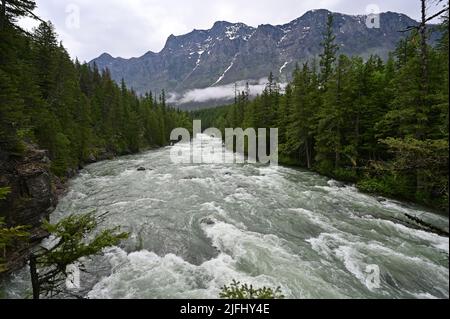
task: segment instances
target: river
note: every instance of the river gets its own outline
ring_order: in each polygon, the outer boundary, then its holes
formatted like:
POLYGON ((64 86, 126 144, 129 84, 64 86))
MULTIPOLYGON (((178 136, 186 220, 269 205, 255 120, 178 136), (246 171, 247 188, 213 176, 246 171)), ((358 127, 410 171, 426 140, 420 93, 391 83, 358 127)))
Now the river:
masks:
MULTIPOLYGON (((449 239, 407 226, 405 212, 448 230, 448 218, 408 204, 360 193, 355 187, 345 185, 305 170, 256 164, 173 164, 170 160, 170 147, 93 164, 85 168, 70 183, 68 192, 52 215, 52 220, 57 220, 70 213, 109 212, 103 227, 120 226, 131 233, 131 237, 119 247, 108 248, 104 255, 87 262, 88 274, 81 274, 82 293, 89 298, 217 298, 221 287, 234 279, 257 286, 280 287, 286 298, 449 298, 449 239), (147 171, 138 171, 137 167, 146 167, 147 171)), ((20 298, 29 292, 27 270, 23 269, 11 277, 6 284, 6 298, 20 298)), ((220 140, 206 138, 206 143, 221 144, 220 140)))

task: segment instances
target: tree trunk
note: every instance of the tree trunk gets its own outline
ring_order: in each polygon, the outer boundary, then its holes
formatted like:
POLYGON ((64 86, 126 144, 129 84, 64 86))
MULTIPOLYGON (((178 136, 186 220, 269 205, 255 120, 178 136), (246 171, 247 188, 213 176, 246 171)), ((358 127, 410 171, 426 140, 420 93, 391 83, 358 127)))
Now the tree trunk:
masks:
MULTIPOLYGON (((418 115, 425 110, 428 90, 428 64, 427 41, 427 29, 426 24, 427 20, 426 15, 426 0, 421 0, 421 23, 419 31, 421 41, 420 46, 421 52, 420 56, 421 60, 421 79, 420 88, 421 92, 420 103, 418 103, 416 111, 418 119, 423 117, 418 115)), ((423 126, 422 120, 418 120, 415 135, 416 139, 421 139, 423 136, 422 126, 423 126)), ((418 169, 416 172, 416 192, 420 190, 422 186, 421 185, 420 171, 418 169)))
POLYGON ((337 88, 337 95, 335 108, 337 108, 336 110, 337 122, 335 135, 336 133, 335 139, 336 139, 334 147, 335 147, 335 169, 339 168, 340 157, 341 141, 341 135, 340 122, 341 114, 340 110, 341 104, 341 95, 342 93, 341 88, 341 84, 342 78, 341 80, 342 73, 341 75, 342 70, 341 61, 339 61, 338 69, 337 88))
POLYGON ((335 169, 338 169, 339 167, 341 156, 340 151, 341 153, 341 131, 339 123, 337 126, 336 135, 337 140, 335 146, 335 169))
MULTIPOLYGON (((423 117, 418 115, 425 110, 426 103, 428 91, 428 63, 427 40, 427 29, 426 24, 427 20, 426 13, 426 0, 421 0, 421 23, 419 32, 421 41, 420 46, 421 54, 420 52, 421 66, 421 84, 420 82, 421 98, 420 105, 417 105, 418 109, 416 110, 417 114, 417 119, 422 118, 423 117)), ((416 132, 416 138, 421 140, 423 133, 421 128, 423 125, 420 120, 418 120, 416 132)))
POLYGON ((2 0, 2 4, 0 16, 0 30, 3 30, 6 24, 6 0, 2 0))
POLYGON ((428 75, 428 69, 427 65, 428 63, 427 40, 427 33, 426 20, 427 22, 426 13, 426 0, 421 0, 421 26, 420 30, 421 42, 421 59, 422 79, 422 83, 424 91, 425 91, 427 87, 428 75))
POLYGON ((31 278, 33 293, 33 299, 40 299, 40 290, 39 277, 37 271, 37 267, 36 256, 32 254, 30 257, 30 270, 31 278))
POLYGON ((340 159, 340 155, 339 151, 336 151, 335 156, 335 169, 338 169, 339 167, 340 159))
POLYGON ((309 169, 311 169, 311 156, 310 152, 309 139, 307 138, 305 143, 306 151, 307 167, 309 169))

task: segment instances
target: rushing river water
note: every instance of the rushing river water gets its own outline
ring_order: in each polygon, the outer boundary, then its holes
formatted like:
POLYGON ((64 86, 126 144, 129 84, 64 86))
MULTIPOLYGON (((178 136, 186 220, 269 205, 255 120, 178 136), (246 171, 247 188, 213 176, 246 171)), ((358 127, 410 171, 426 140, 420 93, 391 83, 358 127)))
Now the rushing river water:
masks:
MULTIPOLYGON (((448 238, 408 227, 404 214, 409 213, 448 230, 448 219, 413 206, 360 193, 354 187, 346 186, 313 173, 296 169, 254 164, 173 164, 170 160, 170 147, 162 149, 90 165, 71 181, 68 194, 61 200, 51 219, 56 220, 70 213, 109 212, 104 227, 119 226, 132 233, 130 239, 121 246, 108 249, 105 255, 87 263, 89 274, 82 274, 81 284, 85 295, 90 298, 217 298, 221 287, 234 279, 257 286, 281 287, 286 298, 449 298, 448 238), (376 275, 379 268, 379 287, 370 275, 376 275), (142 165, 147 171, 136 171, 142 165)), ((12 276, 6 286, 7 297, 23 297, 29 288, 26 269, 12 276)), ((207 143, 220 145, 220 140, 207 139, 207 143)))

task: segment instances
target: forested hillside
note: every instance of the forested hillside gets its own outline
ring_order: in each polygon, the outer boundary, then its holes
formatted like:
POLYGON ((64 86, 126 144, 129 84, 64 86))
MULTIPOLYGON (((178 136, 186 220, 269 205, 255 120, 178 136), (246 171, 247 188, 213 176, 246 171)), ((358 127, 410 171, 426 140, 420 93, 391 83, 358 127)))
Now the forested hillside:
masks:
POLYGON ((3 1, 1 17, 0 37, 0 152, 4 158, 12 154, 20 156, 27 144, 36 144, 40 147, 49 151, 53 172, 61 176, 87 162, 91 162, 102 157, 136 152, 143 148, 166 145, 171 129, 178 126, 189 127, 189 122, 186 114, 170 108, 166 105, 164 92, 159 95, 148 94, 143 97, 139 97, 123 85, 119 86, 112 80, 109 71, 101 72, 96 68, 72 60, 62 44, 58 42, 56 34, 51 22, 42 22, 31 34, 17 26, 17 19, 22 16, 35 16, 31 13, 35 6, 35 2, 28 0, 3 1))
POLYGON ((249 92, 243 92, 237 95, 234 105, 213 110, 194 112, 195 117, 205 119, 205 126, 215 126, 221 129, 228 127, 259 128, 279 127, 280 158, 282 163, 299 165, 342 180, 355 182, 362 190, 414 201, 448 211, 448 16, 444 19, 441 30, 443 34, 437 46, 426 45, 430 33, 424 22, 419 28, 411 28, 407 39, 400 42, 385 64, 377 55, 366 59, 340 55, 332 29, 333 20, 330 15, 327 31, 323 36, 321 58, 296 67, 292 80, 283 93, 271 74, 266 89, 253 102, 249 98, 249 92))

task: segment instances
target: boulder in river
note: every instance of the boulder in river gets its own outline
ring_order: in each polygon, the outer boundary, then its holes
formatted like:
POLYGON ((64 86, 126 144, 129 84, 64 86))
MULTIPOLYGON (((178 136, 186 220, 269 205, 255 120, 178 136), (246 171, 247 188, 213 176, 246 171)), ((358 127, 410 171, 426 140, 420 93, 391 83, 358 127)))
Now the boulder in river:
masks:
POLYGON ((208 217, 204 218, 199 222, 202 224, 210 225, 214 225, 215 223, 216 222, 212 219, 208 217))
POLYGON ((381 203, 385 202, 388 200, 386 198, 380 197, 376 197, 377 201, 381 203))
POLYGON ((333 180, 329 180, 328 183, 329 186, 331 187, 344 188, 346 186, 345 183, 339 181, 333 180))

